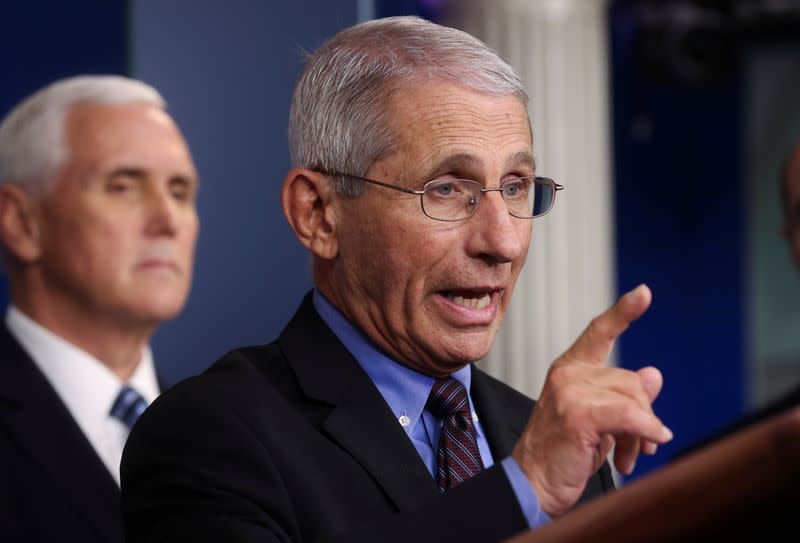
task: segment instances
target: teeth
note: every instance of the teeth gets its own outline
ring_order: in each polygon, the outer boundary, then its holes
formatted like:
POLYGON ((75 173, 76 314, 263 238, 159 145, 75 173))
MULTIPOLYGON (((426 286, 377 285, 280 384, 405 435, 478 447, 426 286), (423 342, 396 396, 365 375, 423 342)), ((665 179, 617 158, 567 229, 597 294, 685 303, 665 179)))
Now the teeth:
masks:
POLYGON ((455 303, 464 307, 476 309, 484 309, 490 302, 491 298, 489 293, 487 293, 482 296, 477 298, 467 298, 456 295, 448 295, 448 298, 455 303))

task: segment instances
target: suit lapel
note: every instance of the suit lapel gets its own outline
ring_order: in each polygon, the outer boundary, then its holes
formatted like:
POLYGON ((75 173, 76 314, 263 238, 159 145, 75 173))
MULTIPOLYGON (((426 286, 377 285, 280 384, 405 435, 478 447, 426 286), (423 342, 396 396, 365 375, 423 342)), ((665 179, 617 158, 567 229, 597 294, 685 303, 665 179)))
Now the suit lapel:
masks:
POLYGON ((529 412, 521 413, 511 408, 507 403, 507 399, 497 387, 497 383, 485 373, 473 366, 472 370, 471 395, 483 429, 489 443, 493 458, 497 462, 510 455, 515 444, 523 432, 529 412))
POLYGON ((421 496, 435 497, 439 494, 433 480, 412 443, 373 383, 357 362, 323 321, 314 308, 309 294, 281 335, 279 342, 305 393, 310 398, 330 404, 333 408, 322 428, 368 471, 400 510, 407 510, 420 507, 421 496))
POLYGON ((111 540, 121 538, 120 499, 117 484, 52 387, 33 362, 4 326, 0 326, 0 350, 3 360, 0 366, 0 425, 7 429, 11 440, 17 443, 52 480, 54 490, 61 493, 67 502, 71 502, 78 514, 83 515, 104 538, 111 540))

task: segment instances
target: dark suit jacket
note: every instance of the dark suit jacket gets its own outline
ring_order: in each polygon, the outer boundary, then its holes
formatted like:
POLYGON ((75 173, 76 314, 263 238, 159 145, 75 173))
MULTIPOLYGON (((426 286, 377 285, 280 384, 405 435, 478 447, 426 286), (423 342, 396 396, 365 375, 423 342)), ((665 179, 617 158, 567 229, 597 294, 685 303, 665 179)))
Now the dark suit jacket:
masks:
MULTIPOLYGON (((138 421, 124 450, 122 470, 123 508, 128 542, 171 541, 303 542, 308 541, 497 541, 527 528, 525 521, 503 469, 498 464, 442 496, 418 454, 373 383, 315 311, 308 295, 277 341, 265 346, 243 348, 229 353, 200 376, 184 381, 159 398, 138 421)), ((496 460, 509 455, 530 414, 533 401, 473 367, 472 396, 496 460)), ((613 487, 607 465, 589 483, 585 496, 593 496, 613 487)))
POLYGON ((115 481, 48 381, 4 325, 0 325, 0 540, 8 541, 118 542, 122 540, 122 525, 119 490, 115 481))

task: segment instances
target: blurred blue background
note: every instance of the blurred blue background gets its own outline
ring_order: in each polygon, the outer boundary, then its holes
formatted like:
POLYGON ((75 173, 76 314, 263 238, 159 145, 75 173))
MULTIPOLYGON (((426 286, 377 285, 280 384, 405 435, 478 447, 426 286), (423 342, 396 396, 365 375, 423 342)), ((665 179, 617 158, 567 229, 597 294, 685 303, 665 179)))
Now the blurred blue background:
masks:
MULTIPOLYGON (((797 307, 800 285, 778 234, 777 172, 782 153, 800 130, 793 89, 800 87, 797 17, 742 17, 736 2, 618 1, 608 5, 617 282, 620 291, 647 281, 659 301, 620 343, 619 364, 633 368, 656 361, 668 383, 655 409, 676 433, 675 443, 639 465, 638 475, 668 461, 673 454, 800 381, 797 307), (780 309, 761 303, 774 297, 780 309)), ((1 116, 23 97, 53 79, 80 73, 121 73, 142 79, 160 89, 191 147, 201 178, 199 205, 201 225, 192 294, 182 316, 162 326, 154 340, 155 362, 169 384, 201 371, 234 346, 268 342, 277 335, 310 285, 310 262, 283 219, 277 192, 289 165, 285 128, 293 82, 301 70, 304 51, 311 51, 338 30, 364 19, 399 14, 416 14, 437 20, 446 1, 207 0, 53 1, 31 0, 0 5, 1 116)))

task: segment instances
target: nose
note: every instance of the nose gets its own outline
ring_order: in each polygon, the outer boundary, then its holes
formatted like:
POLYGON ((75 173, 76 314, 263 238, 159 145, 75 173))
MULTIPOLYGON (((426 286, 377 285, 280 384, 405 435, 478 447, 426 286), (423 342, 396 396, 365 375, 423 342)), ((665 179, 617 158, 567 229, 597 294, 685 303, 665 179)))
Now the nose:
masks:
POLYGON ((492 190, 483 194, 475 214, 467 222, 473 230, 468 241, 468 250, 474 256, 493 264, 511 262, 523 256, 527 250, 530 238, 531 221, 513 217, 508 213, 508 209, 500 193, 492 190))
POLYGON ((174 199, 167 189, 154 189, 150 194, 146 202, 146 218, 145 231, 146 235, 154 237, 173 237, 177 232, 178 221, 177 220, 177 205, 174 199))

